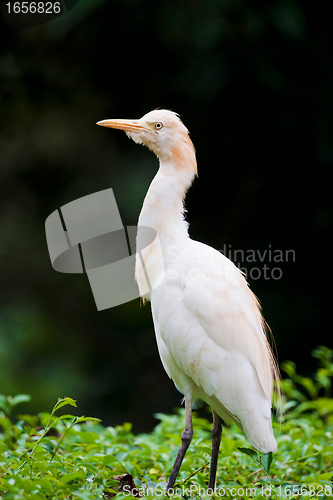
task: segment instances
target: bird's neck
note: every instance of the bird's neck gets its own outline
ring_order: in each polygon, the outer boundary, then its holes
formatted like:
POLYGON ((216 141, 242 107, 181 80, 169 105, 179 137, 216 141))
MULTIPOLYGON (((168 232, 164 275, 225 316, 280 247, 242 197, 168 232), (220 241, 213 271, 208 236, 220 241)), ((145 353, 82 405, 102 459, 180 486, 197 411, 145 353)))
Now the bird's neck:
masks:
POLYGON ((163 281, 165 270, 168 264, 168 256, 170 247, 181 246, 181 242, 188 238, 188 225, 184 218, 184 201, 186 193, 192 183, 197 171, 194 147, 187 135, 178 148, 174 148, 166 157, 160 158, 160 167, 150 186, 144 201, 138 222, 137 249, 143 249, 136 261, 136 279, 139 286, 141 296, 148 299, 150 295, 147 291, 147 275, 149 278, 149 290, 153 289, 163 281), (157 231, 158 237, 148 247, 144 231, 139 231, 142 226, 149 227, 157 231))
POLYGON ((184 218, 184 201, 187 191, 191 185, 196 174, 196 163, 194 151, 192 155, 187 154, 185 158, 172 156, 166 159, 160 161, 160 167, 147 192, 139 219, 139 226, 147 226, 155 229, 162 240, 169 239, 175 241, 180 238, 188 237, 188 225, 184 218))

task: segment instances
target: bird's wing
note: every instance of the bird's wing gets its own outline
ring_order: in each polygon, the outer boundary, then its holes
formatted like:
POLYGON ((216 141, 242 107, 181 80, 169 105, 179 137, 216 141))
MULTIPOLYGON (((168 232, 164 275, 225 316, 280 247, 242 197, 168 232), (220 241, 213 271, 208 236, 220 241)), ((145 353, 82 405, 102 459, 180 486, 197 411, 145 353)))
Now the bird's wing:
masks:
MULTIPOLYGON (((228 384, 228 377, 236 375, 245 380, 256 375, 267 400, 271 400, 273 388, 273 373, 275 369, 274 359, 266 337, 264 325, 257 299, 249 288, 243 275, 235 265, 223 255, 210 247, 188 239, 189 247, 185 253, 186 261, 180 263, 181 268, 180 283, 182 289, 181 298, 178 306, 176 300, 175 307, 184 308, 182 315, 183 319, 182 332, 174 342, 165 341, 181 369, 210 395, 215 393, 221 380, 215 380, 215 377, 225 377, 224 386, 228 384), (179 348, 182 337, 184 349, 179 348), (211 371, 208 377, 206 370, 211 371)), ((235 402, 235 408, 239 405, 235 402)))
POLYGON ((254 295, 250 290, 241 272, 224 256, 210 247, 193 241, 173 253, 169 252, 166 273, 166 279, 163 284, 152 291, 152 309, 159 351, 165 368, 179 390, 186 396, 191 396, 195 400, 201 399, 208 403, 223 419, 235 421, 244 431, 252 445, 264 452, 275 450, 276 445, 271 426, 271 399, 273 387, 274 360, 266 336, 258 302, 254 295))
POLYGON ((266 336, 265 325, 261 314, 259 302, 249 287, 241 271, 228 259, 224 255, 208 246, 192 241, 191 243, 194 253, 198 252, 201 257, 201 273, 197 279, 186 281, 184 297, 186 304, 195 315, 209 337, 218 346, 228 352, 237 352, 250 362, 256 372, 263 390, 267 398, 271 398, 273 387, 273 375, 275 368, 274 358, 266 336))

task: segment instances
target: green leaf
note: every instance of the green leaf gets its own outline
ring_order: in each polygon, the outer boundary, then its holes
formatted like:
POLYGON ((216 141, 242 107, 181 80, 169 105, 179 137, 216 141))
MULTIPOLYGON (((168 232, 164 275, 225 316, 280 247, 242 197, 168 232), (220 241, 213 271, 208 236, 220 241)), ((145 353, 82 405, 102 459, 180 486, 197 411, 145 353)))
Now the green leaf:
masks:
POLYGON ((272 464, 273 456, 272 452, 268 452, 270 453, 264 453, 260 458, 261 463, 266 473, 267 473, 268 475, 271 464, 272 464))
POLYGON ((118 464, 119 462, 119 461, 115 456, 111 455, 105 455, 105 456, 102 463, 103 467, 104 467, 110 464, 118 464))
POLYGON ((333 472, 328 472, 326 473, 322 473, 315 476, 312 480, 313 483, 323 481, 330 481, 333 475, 333 472))
POLYGON ((54 407, 52 414, 64 406, 66 405, 70 405, 74 407, 77 407, 76 402, 77 401, 73 399, 68 397, 64 397, 66 398, 61 399, 60 398, 54 407))
POLYGON ((40 445, 41 447, 49 453, 52 454, 54 450, 54 445, 53 443, 49 441, 45 442, 42 441, 40 445))
MULTIPOLYGON (((92 500, 92 498, 96 498, 95 496, 93 497, 91 496, 90 492, 87 491, 81 492, 76 491, 75 494, 75 498, 77 498, 81 500, 92 500)), ((131 496, 130 495, 129 497, 127 493, 127 497, 125 498, 129 498, 131 500, 131 498, 135 498, 131 496)), ((100 495, 98 498, 101 498, 100 495)))
POLYGON ((239 447, 238 450, 245 454, 249 456, 254 460, 257 462, 258 462, 258 456, 256 451, 252 449, 243 447, 239 447))
POLYGON ((330 452, 328 453, 333 453, 333 444, 329 444, 331 445, 324 446, 318 453, 322 454, 326 453, 330 452))
POLYGON ((1 394, 0 395, 0 410, 2 410, 7 414, 9 413, 10 409, 10 407, 8 403, 7 397, 1 394))
POLYGON ((101 422, 101 420, 97 418, 92 417, 88 417, 82 416, 76 419, 75 424, 78 424, 84 422, 92 422, 97 423, 101 422))
POLYGON ((68 473, 63 475, 60 480, 60 484, 65 484, 71 481, 79 480, 80 481, 84 481, 85 479, 84 471, 80 470, 79 471, 73 472, 68 473))
POLYGON ((12 402, 13 406, 15 406, 22 403, 30 402, 31 400, 31 396, 26 394, 18 394, 12 398, 12 402))
POLYGON ((57 419, 53 422, 52 426, 54 426, 59 422, 65 420, 70 420, 74 421, 76 418, 76 417, 70 414, 65 414, 67 415, 62 415, 56 418, 57 419))
POLYGON ((52 498, 54 494, 54 490, 51 479, 46 477, 42 477, 44 478, 39 478, 37 482, 35 484, 40 487, 41 490, 45 490, 47 494, 51 496, 51 498, 52 498))

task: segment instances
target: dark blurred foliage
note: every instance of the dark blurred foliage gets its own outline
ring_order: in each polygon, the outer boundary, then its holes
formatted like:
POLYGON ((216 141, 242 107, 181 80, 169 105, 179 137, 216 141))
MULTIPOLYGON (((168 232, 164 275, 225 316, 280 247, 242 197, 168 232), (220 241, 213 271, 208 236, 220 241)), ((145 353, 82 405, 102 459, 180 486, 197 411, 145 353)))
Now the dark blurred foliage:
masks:
POLYGON ((332 344, 328 313, 331 303, 332 273, 329 230, 332 220, 331 184, 333 155, 332 136, 333 73, 331 16, 321 6, 294 0, 253 1, 247 0, 117 0, 81 0, 73 10, 52 22, 16 33, 7 20, 5 3, 1 4, 0 55, 1 92, 0 183, 0 393, 31 393, 36 409, 50 407, 60 395, 78 398, 81 412, 103 418, 105 425, 131 420, 137 430, 151 427, 154 411, 171 411, 181 398, 165 374, 156 349, 149 305, 140 308, 139 300, 98 313, 86 277, 56 273, 51 266, 45 240, 44 221, 49 214, 64 203, 108 187, 113 187, 124 224, 135 224, 150 181, 157 167, 156 158, 147 150, 130 143, 123 133, 99 128, 95 124, 99 119, 137 117, 158 106, 180 112, 197 149, 199 176, 188 195, 187 205, 191 236, 218 248, 264 251, 268 249, 295 250, 295 260, 274 264, 265 260, 266 266, 282 268, 282 279, 250 279, 251 286, 260 299, 267 320, 275 336, 280 360, 293 359, 304 373, 311 371, 310 351, 319 344, 332 344))

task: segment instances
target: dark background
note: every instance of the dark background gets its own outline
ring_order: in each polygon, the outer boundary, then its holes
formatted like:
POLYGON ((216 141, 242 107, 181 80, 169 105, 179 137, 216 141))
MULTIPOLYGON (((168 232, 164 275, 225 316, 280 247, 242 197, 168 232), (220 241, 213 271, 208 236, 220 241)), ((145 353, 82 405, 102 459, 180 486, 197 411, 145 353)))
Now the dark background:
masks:
POLYGON ((293 0, 256 1, 244 0, 154 0, 80 0, 76 7, 56 20, 17 32, 7 17, 5 2, 1 5, 0 56, 1 124, 0 153, 0 392, 5 394, 30 393, 33 398, 30 410, 49 410, 60 396, 78 398, 79 412, 102 418, 105 425, 133 421, 135 431, 151 428, 155 411, 171 412, 182 398, 165 374, 157 353, 149 305, 140 308, 139 300, 98 313, 86 276, 57 273, 52 269, 46 245, 44 223, 48 215, 63 204, 103 189, 113 187, 124 225, 136 224, 145 193, 158 165, 155 156, 127 140, 124 133, 98 128, 95 121, 107 118, 136 118, 159 106, 179 112, 197 149, 199 176, 186 198, 191 237, 220 249, 293 252, 296 258, 285 262, 238 262, 243 267, 259 269, 249 283, 262 302, 265 317, 275 336, 280 361, 293 359, 302 373, 311 373, 315 365, 310 351, 319 344, 331 345, 331 328, 328 319, 332 305, 332 274, 329 227, 332 221, 331 183, 333 158, 332 133, 333 76, 332 55, 333 36, 331 16, 320 5, 293 0), (281 269, 282 279, 273 279, 269 272, 263 277, 263 266, 281 269))

